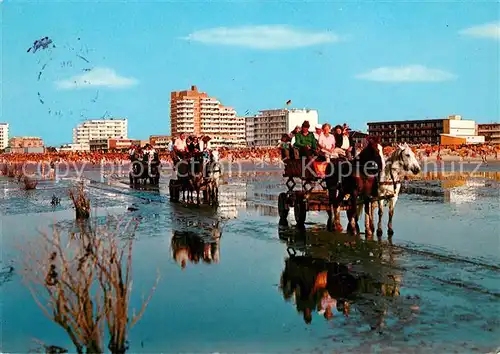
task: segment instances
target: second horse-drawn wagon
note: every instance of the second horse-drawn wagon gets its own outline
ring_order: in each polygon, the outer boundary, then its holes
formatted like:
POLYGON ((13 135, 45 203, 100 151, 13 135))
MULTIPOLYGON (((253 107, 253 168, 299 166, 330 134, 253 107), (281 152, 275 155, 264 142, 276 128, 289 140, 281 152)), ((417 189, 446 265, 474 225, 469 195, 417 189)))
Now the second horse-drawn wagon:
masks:
POLYGON ((187 201, 194 202, 194 195, 196 192, 196 201, 199 205, 203 199, 203 203, 213 205, 217 203, 218 199, 219 179, 221 173, 217 150, 212 152, 201 152, 187 153, 181 156, 179 161, 175 165, 176 178, 170 180, 169 185, 170 201, 175 202, 180 202, 182 192, 182 201, 187 201))
POLYGON ((161 165, 158 154, 159 153, 153 152, 150 160, 148 155, 141 159, 135 153, 131 155, 131 161, 132 167, 129 176, 130 184, 136 186, 140 184, 146 185, 147 184, 154 186, 158 186, 160 178, 160 165, 161 165))

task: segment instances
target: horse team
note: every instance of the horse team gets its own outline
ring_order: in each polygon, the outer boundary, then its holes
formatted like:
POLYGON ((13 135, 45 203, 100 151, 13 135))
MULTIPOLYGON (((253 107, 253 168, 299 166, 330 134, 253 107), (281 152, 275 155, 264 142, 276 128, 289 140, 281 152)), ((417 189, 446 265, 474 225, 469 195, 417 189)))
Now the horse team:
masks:
POLYGON ((365 233, 367 237, 371 237, 375 231, 374 220, 374 210, 378 208, 379 219, 377 226, 377 235, 382 236, 382 219, 385 206, 389 208, 388 235, 393 235, 392 223, 395 207, 401 187, 401 183, 407 173, 419 174, 421 168, 413 152, 407 144, 399 145, 386 161, 380 153, 380 146, 377 139, 370 139, 368 144, 353 160, 337 159, 328 162, 324 179, 328 193, 329 208, 327 210, 329 217, 327 224, 329 230, 343 231, 340 219, 340 210, 345 206, 348 222, 347 231, 357 235, 360 231, 358 222, 363 212, 365 216, 365 233))

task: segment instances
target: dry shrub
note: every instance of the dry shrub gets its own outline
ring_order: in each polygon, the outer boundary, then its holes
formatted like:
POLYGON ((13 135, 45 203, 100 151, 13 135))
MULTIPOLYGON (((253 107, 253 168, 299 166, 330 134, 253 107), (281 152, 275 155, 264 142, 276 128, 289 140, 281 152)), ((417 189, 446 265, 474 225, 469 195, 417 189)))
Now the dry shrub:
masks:
POLYGON ((90 216, 90 200, 86 195, 83 182, 76 188, 69 190, 69 195, 72 201, 75 208, 76 216, 76 220, 84 219, 88 219, 90 216))
POLYGON ((111 353, 125 353, 127 349, 127 337, 130 330, 143 315, 158 282, 158 278, 147 299, 143 301, 142 307, 138 313, 129 314, 129 306, 132 287, 132 263, 133 235, 137 227, 137 220, 124 223, 109 218, 104 226, 91 225, 81 223, 78 234, 68 231, 62 233, 54 229, 52 235, 42 233, 37 242, 22 248, 25 256, 23 278, 37 304, 46 316, 64 329, 75 346, 77 353, 104 353, 104 331, 106 326, 109 332, 109 341, 108 348, 111 353))

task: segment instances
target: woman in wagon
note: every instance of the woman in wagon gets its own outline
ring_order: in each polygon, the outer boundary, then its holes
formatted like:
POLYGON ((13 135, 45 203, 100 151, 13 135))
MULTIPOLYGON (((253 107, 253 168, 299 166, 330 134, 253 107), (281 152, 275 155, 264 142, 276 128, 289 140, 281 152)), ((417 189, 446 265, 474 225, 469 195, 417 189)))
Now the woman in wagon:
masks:
POLYGON ((340 125, 336 125, 334 130, 335 146, 338 149, 336 150, 340 156, 345 156, 350 159, 352 158, 352 152, 354 145, 352 140, 349 135, 349 128, 346 126, 345 128, 340 125))
POLYGON ((323 134, 320 135, 318 142, 319 147, 321 156, 323 156, 328 163, 332 157, 332 159, 339 157, 335 150, 335 137, 330 133, 331 129, 331 125, 325 122, 322 127, 323 134))
POLYGON ((309 121, 303 121, 301 132, 295 135, 295 141, 293 145, 295 148, 299 149, 300 156, 311 156, 315 154, 317 147, 316 139, 313 133, 309 131, 310 126, 309 121))

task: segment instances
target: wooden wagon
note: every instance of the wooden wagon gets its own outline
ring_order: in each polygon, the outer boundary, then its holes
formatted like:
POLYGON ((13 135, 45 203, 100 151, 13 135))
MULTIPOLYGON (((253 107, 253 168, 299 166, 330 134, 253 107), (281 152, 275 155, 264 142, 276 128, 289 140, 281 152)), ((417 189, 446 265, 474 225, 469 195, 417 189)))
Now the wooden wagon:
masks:
MULTIPOLYGON (((330 212, 330 207, 329 196, 325 178, 328 162, 324 162, 298 159, 288 159, 284 161, 285 167, 283 176, 286 180, 287 191, 279 194, 278 201, 278 210, 280 218, 280 224, 286 224, 286 220, 288 216, 290 209, 293 208, 296 222, 298 226, 304 226, 308 211, 325 211, 330 212)), ((349 208, 347 201, 350 196, 348 194, 341 204, 341 210, 348 210, 349 208)))

